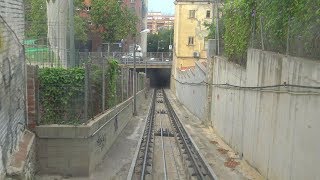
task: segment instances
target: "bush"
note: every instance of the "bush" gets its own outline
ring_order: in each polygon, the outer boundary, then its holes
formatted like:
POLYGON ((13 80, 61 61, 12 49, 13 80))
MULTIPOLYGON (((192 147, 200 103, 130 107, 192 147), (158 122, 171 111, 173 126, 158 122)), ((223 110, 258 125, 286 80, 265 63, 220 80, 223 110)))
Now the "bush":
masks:
MULTIPOLYGON (((85 119, 85 110, 84 106, 85 102, 85 68, 81 67, 71 68, 67 69, 61 68, 44 68, 39 70, 39 99, 41 124, 79 124, 88 120, 89 119, 85 119)), ((89 117, 93 117, 102 112, 101 104, 103 100, 101 95, 102 93, 102 70, 101 66, 92 64, 89 75, 90 81, 88 93, 89 94, 88 105, 89 106, 87 112, 89 117)), ((106 93, 106 102, 107 108, 111 108, 117 104, 116 97, 116 82, 119 71, 119 66, 116 60, 110 60, 107 65, 106 74, 106 85, 105 89, 106 93)))
POLYGON ((84 68, 72 68, 68 69, 58 68, 44 68, 39 70, 39 90, 40 94, 39 94, 41 121, 42 124, 64 124, 77 123, 84 113, 76 109, 80 109, 82 108, 77 108, 73 105, 79 102, 79 105, 83 105, 84 99, 80 97, 84 97, 85 72, 84 68))
MULTIPOLYGON (((222 37, 225 45, 224 49, 225 53, 229 60, 237 62, 245 62, 248 46, 255 48, 262 48, 262 38, 265 51, 266 50, 285 54, 288 49, 290 55, 312 58, 319 59, 320 57, 320 30, 320 7, 319 0, 298 0, 294 1, 290 0, 262 0, 258 1, 252 0, 227 0, 224 5, 222 21, 222 27, 219 25, 220 32, 222 32, 222 37)), ((207 25, 207 27, 210 31, 212 37, 214 34, 214 25, 207 25)))

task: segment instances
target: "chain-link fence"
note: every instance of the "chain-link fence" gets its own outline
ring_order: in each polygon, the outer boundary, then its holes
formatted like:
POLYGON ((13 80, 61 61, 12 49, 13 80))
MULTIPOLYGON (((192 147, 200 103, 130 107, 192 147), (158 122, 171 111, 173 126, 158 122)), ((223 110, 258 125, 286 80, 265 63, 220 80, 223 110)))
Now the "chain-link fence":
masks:
POLYGON ((219 43, 220 55, 225 55, 232 61, 242 64, 246 64, 247 48, 253 48, 280 53, 286 55, 318 60, 320 59, 320 6, 318 1, 311 0, 288 2, 290 1, 271 1, 267 0, 255 1, 247 1, 229 0, 224 2, 219 10, 221 16, 219 20, 219 43))
MULTIPOLYGON (((273 17, 267 15, 266 16, 262 9, 260 16, 254 16, 253 19, 253 26, 252 24, 254 30, 251 35, 251 39, 250 46, 254 48, 280 53, 282 54, 319 60, 320 58, 320 23, 318 23, 316 19, 312 20, 304 20, 294 16, 290 16, 286 18, 286 16, 282 17, 279 22, 274 22, 273 17), (280 26, 280 22, 283 23, 280 26)), ((282 16, 281 12, 275 17, 279 18, 282 16)), ((320 19, 318 17, 318 22, 320 19)))
POLYGON ((63 69, 65 68, 39 68, 39 80, 40 86, 39 90, 40 124, 75 124, 84 123, 107 110, 128 99, 133 95, 133 88, 136 88, 137 92, 141 90, 145 87, 145 75, 137 73, 134 75, 133 71, 127 68, 123 68, 118 65, 117 61, 111 59, 107 60, 98 56, 88 56, 88 59, 83 60, 82 64, 75 68, 63 69), (136 82, 136 86, 132 85, 136 82))

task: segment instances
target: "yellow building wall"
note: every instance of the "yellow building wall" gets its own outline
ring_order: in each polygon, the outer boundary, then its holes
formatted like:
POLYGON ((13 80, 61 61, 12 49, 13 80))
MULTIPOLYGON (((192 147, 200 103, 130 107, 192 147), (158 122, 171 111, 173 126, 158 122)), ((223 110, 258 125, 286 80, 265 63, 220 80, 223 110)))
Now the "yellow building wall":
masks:
POLYGON ((212 3, 204 2, 175 2, 175 11, 174 34, 174 51, 172 71, 171 88, 175 90, 174 84, 174 80, 176 76, 177 69, 185 68, 186 67, 195 66, 195 61, 200 60, 205 60, 207 57, 205 46, 205 39, 208 35, 208 31, 204 25, 205 22, 211 23, 212 21, 213 12, 212 10, 213 8, 212 3), (195 17, 190 19, 189 15, 189 10, 195 10, 195 17), (188 45, 189 37, 194 37, 194 45, 188 45), (198 51, 200 54, 200 58, 194 58, 193 53, 198 51), (210 11, 210 18, 206 18, 207 11, 210 11))
POLYGON ((177 60, 180 62, 176 63, 183 67, 194 66, 194 62, 198 59, 193 57, 193 52, 200 52, 200 59, 206 59, 205 41, 205 37, 208 35, 208 31, 204 25, 205 22, 212 23, 212 4, 205 2, 193 2, 195 3, 187 2, 176 2, 175 8, 176 8, 175 15, 176 13, 175 21, 174 42, 177 60), (195 10, 195 18, 189 18, 189 10, 195 10), (194 45, 188 45, 189 37, 194 37, 194 45), (210 11, 210 18, 207 18, 206 15, 207 11, 210 11))

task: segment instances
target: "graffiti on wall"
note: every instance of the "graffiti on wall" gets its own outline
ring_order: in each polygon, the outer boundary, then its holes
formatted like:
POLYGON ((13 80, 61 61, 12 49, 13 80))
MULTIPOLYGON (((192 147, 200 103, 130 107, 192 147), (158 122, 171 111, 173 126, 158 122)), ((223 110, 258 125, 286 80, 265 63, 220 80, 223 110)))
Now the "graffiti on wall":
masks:
POLYGON ((105 147, 106 143, 106 133, 99 133, 98 136, 96 143, 96 144, 99 150, 100 149, 101 150, 105 147))
POLYGON ((1 157, 0 162, 0 174, 6 171, 5 167, 7 166, 8 160, 10 156, 16 149, 21 136, 25 128, 26 117, 25 90, 26 90, 25 83, 24 54, 23 47, 20 42, 16 35, 0 15, 0 120, 0 153, 1 157))

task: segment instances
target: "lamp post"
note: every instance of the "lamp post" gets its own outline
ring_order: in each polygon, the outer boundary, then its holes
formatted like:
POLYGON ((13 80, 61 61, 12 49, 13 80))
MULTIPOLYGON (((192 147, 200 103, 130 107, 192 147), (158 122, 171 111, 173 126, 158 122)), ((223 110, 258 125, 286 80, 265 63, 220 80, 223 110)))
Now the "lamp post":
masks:
MULTIPOLYGON (((134 96, 133 99, 134 97, 133 111, 133 115, 135 116, 137 115, 136 102, 136 88, 137 90, 136 83, 137 78, 136 75, 136 50, 137 46, 136 45, 136 37, 134 37, 134 41, 133 56, 133 92, 134 96)), ((146 33, 150 32, 149 28, 144 30, 139 33, 146 33)))

